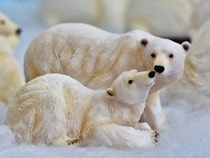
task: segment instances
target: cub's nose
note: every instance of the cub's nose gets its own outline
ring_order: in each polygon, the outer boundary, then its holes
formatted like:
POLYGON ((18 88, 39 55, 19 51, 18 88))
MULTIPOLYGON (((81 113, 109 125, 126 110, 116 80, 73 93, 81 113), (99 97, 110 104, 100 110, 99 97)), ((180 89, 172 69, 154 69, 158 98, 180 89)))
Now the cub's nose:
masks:
POLYGON ((159 73, 165 72, 164 71, 164 67, 159 65, 155 65, 154 70, 159 73))
POLYGON ((20 35, 22 31, 19 27, 16 31, 16 34, 19 35, 20 35))
POLYGON ((149 77, 150 78, 154 78, 155 76, 155 71, 151 71, 151 73, 150 71, 148 75, 149 77))

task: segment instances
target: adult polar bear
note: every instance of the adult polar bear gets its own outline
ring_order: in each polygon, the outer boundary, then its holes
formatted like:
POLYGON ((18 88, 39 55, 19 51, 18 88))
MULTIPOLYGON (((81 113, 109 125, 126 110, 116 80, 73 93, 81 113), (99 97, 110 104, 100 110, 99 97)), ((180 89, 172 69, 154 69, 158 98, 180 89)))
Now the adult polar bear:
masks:
POLYGON ((78 80, 87 86, 94 89, 101 88, 107 88, 118 75, 124 71, 134 69, 141 71, 154 70, 160 73, 157 76, 155 84, 150 91, 142 119, 148 122, 152 128, 157 130, 164 129, 166 125, 160 102, 159 93, 160 89, 176 80, 181 75, 183 70, 186 53, 190 46, 189 42, 185 42, 180 45, 176 43, 166 39, 159 38, 141 30, 136 30, 122 34, 113 34, 89 25, 83 24, 70 23, 68 24, 61 24, 53 27, 47 30, 33 40, 26 52, 24 62, 24 70, 26 81, 28 81, 38 76, 48 73, 60 73, 69 75, 78 80))

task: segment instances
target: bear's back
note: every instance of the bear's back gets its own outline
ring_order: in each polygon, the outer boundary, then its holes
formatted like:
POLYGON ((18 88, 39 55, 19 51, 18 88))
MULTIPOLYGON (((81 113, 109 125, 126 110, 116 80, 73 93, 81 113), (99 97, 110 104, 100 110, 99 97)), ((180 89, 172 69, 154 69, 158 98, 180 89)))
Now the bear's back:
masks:
POLYGON ((101 29, 87 24, 79 23, 63 23, 65 24, 60 24, 52 27, 47 30, 47 31, 42 34, 45 35, 53 33, 58 33, 58 36, 66 38, 71 37, 77 37, 79 41, 83 39, 83 38, 87 39, 88 38, 91 40, 100 40, 107 38, 107 36, 111 35, 111 36, 115 35, 118 36, 118 34, 114 34, 101 29))
POLYGON ((21 119, 28 119, 28 114, 26 113, 32 112, 34 116, 31 116, 31 118, 35 117, 34 110, 42 111, 45 112, 49 108, 53 108, 54 105, 56 109, 58 106, 61 110, 69 107, 75 109, 73 110, 81 109, 76 106, 82 106, 82 103, 89 100, 95 91, 91 90, 87 88, 81 84, 76 80, 68 76, 60 74, 46 74, 35 79, 25 84, 17 93, 13 100, 10 104, 7 118, 8 122, 15 122, 21 119), (15 116, 13 117, 10 116, 15 116))
POLYGON ((31 43, 25 55, 24 64, 24 70, 26 81, 28 81, 38 76, 49 73, 57 73, 66 74, 78 80, 89 87, 96 89, 97 88, 107 88, 118 74, 124 71, 132 69, 141 69, 141 58, 144 46, 139 43, 144 37, 153 38, 150 34, 140 30, 133 31, 122 34, 113 34, 92 26, 85 24, 68 23, 54 26, 41 34, 31 43))
POLYGON ((76 80, 69 76, 62 74, 58 74, 55 73, 51 74, 46 74, 42 76, 40 76, 29 82, 23 87, 22 88, 21 90, 23 90, 27 92, 31 91, 35 92, 36 91, 38 92, 43 90, 44 91, 48 91, 46 90, 58 92, 60 91, 61 92, 66 89, 70 89, 73 91, 77 91, 86 92, 91 91, 90 89, 86 87, 76 80))

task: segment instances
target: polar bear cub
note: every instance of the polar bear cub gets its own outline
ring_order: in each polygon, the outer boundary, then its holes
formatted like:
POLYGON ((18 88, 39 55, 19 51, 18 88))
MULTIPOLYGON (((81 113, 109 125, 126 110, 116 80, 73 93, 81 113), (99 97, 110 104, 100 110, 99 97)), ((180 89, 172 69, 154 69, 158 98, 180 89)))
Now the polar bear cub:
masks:
POLYGON ((151 87, 153 86, 155 78, 155 71, 147 71, 139 72, 136 70, 130 70, 123 73, 116 78, 107 90, 93 90, 86 87, 76 80, 68 76, 60 74, 49 74, 41 76, 27 83, 20 90, 17 94, 7 113, 6 122, 14 133, 18 143, 24 142, 37 144, 38 143, 44 143, 48 145, 59 145, 63 146, 73 144, 77 142, 82 146, 89 145, 105 145, 105 146, 121 148, 126 147, 146 147, 153 146, 157 140, 158 133, 153 131, 148 126, 147 130, 141 128, 143 124, 138 123, 140 115, 143 113, 146 98, 151 87))

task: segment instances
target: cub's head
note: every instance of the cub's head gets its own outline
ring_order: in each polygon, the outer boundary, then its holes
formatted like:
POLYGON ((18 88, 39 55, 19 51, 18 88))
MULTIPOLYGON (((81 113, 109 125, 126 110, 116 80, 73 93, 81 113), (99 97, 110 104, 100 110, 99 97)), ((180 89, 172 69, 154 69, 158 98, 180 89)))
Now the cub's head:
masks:
POLYGON ((112 98, 122 103, 129 104, 133 104, 144 103, 151 87, 153 86, 155 78, 155 72, 153 71, 147 71, 139 72, 136 70, 132 70, 124 72, 115 79, 112 84, 111 87, 107 89, 107 95, 112 98))
POLYGON ((16 46, 16 45, 19 41, 19 35, 21 34, 21 30, 14 22, 9 19, 9 17, 8 17, 2 13, 0 13, 0 36, 6 37, 10 43, 10 44, 12 47, 16 46))

